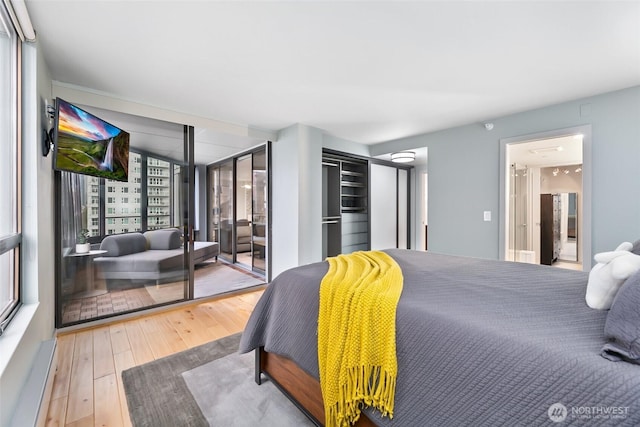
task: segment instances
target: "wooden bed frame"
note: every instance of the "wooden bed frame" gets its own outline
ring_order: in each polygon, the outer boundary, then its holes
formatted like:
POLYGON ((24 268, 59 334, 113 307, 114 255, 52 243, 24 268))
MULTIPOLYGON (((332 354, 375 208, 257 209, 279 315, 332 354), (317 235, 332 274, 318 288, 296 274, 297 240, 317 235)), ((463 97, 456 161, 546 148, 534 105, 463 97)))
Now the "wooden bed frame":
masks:
MULTIPOLYGON (((262 374, 274 383, 282 393, 286 396, 317 426, 323 426, 325 418, 321 389, 318 380, 304 371, 294 362, 286 357, 264 351, 263 346, 255 350, 255 382, 260 385, 262 381, 262 374)), ((377 427, 363 412, 359 419, 354 425, 358 427, 377 427)))

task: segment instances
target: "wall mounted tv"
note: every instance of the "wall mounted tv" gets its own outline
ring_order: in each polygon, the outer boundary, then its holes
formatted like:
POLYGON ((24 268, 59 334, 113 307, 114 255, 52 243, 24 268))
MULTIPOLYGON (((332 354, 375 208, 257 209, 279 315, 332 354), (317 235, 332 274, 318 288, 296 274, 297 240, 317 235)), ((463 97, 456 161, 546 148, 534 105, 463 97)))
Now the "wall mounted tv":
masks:
POLYGON ((128 181, 128 163, 130 134, 66 101, 57 97, 56 104, 54 143, 55 150, 54 157, 54 170, 67 171, 121 181, 128 181))

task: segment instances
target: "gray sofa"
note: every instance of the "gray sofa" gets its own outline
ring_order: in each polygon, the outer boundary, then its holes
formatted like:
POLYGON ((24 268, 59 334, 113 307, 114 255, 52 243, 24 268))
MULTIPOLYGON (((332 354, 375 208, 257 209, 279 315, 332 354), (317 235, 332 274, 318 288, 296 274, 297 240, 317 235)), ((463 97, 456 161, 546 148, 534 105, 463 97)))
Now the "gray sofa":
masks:
MULTIPOLYGON (((176 229, 163 229, 137 233, 130 233, 107 236, 100 245, 100 249, 107 252, 93 261, 96 268, 96 277, 107 280, 107 286, 111 289, 111 280, 154 281, 158 284, 162 281, 185 278, 185 268, 184 249, 181 242, 181 232, 176 229)), ((219 247, 217 242, 194 242, 194 263, 197 264, 219 255, 219 247)))

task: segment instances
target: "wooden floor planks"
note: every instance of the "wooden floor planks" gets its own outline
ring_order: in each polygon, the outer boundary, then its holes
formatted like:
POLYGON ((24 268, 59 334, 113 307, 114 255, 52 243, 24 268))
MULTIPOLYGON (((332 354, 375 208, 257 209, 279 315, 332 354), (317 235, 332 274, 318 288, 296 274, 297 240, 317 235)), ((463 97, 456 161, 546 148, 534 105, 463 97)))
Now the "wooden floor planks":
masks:
POLYGON ((252 310, 263 291, 259 290, 171 310, 161 313, 58 336, 57 341, 57 363, 46 425, 50 427, 95 427, 99 426, 126 427, 131 426, 121 375, 123 370, 242 331, 252 310))

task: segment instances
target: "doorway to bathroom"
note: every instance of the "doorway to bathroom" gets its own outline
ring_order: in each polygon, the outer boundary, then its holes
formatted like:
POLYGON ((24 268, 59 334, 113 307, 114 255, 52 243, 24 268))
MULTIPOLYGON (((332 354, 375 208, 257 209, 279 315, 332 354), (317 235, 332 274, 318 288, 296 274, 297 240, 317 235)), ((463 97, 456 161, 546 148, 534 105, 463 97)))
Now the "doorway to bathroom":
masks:
POLYGON ((503 141, 501 154, 504 171, 501 181, 502 188, 501 199, 504 215, 501 226, 501 255, 504 260, 548 265, 556 267, 581 270, 590 268, 590 197, 589 162, 590 126, 579 127, 503 141))

